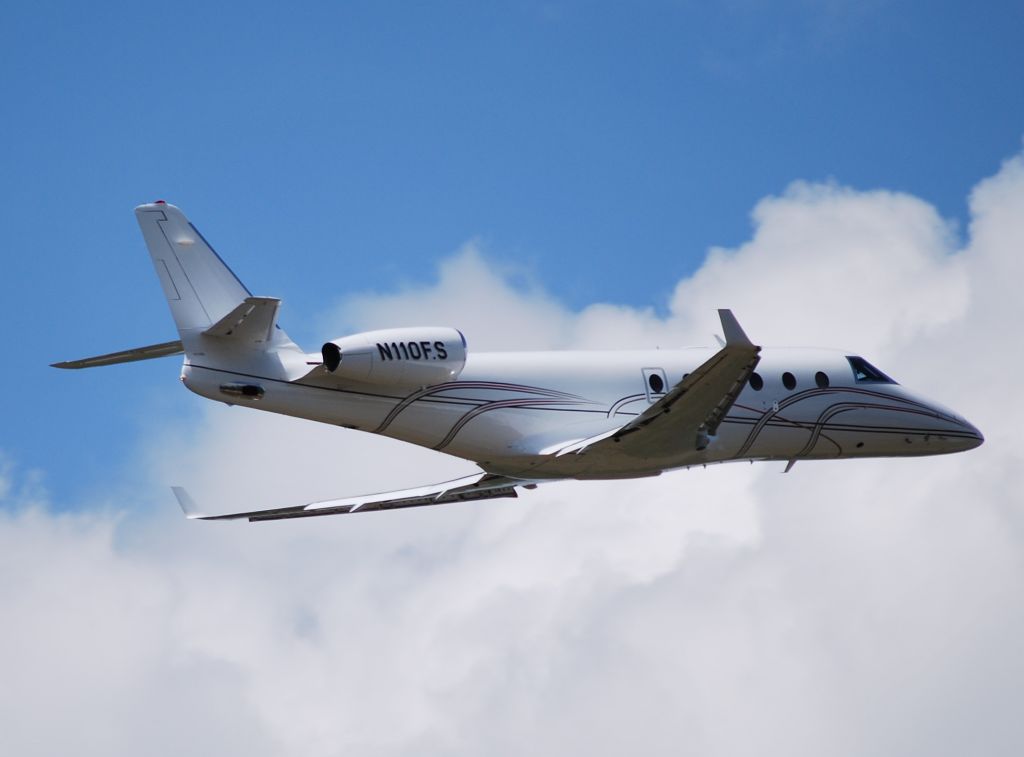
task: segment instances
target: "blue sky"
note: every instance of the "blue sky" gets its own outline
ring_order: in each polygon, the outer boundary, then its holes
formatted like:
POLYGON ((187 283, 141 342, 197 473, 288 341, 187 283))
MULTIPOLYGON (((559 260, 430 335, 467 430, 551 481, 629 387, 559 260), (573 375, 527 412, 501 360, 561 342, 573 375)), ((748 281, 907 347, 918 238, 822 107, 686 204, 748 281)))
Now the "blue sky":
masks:
POLYGON ((8 7, 0 31, 0 85, 4 100, 2 214, 8 270, 2 281, 13 367, 1 377, 6 419, 0 445, 18 465, 43 470, 59 501, 74 486, 99 484, 116 464, 132 465, 131 452, 153 415, 193 413, 197 401, 178 390, 170 361, 68 376, 45 367, 55 360, 169 339, 174 334, 130 210, 138 203, 164 197, 182 207, 255 292, 285 297, 288 330, 312 349, 327 335, 316 332, 317 318, 348 294, 434 281, 437 264, 467 240, 478 239, 487 255, 515 266, 572 308, 608 301, 663 310, 676 280, 697 268, 711 245, 736 245, 748 237, 753 204, 797 179, 834 180, 861 189, 880 187, 913 193, 962 223, 968 189, 1019 148, 1023 127, 1024 5, 928 2, 723 3, 313 3, 291 11, 278 4, 45 4, 8 7))

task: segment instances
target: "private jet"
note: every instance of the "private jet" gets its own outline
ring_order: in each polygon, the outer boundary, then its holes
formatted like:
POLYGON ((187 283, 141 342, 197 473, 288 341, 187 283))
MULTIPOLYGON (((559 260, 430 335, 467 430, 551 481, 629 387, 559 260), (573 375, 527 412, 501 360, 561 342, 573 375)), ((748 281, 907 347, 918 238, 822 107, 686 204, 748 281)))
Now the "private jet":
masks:
POLYGON ((718 310, 722 331, 717 348, 595 351, 473 352, 457 327, 432 325, 382 329, 327 340, 318 353, 307 353, 291 340, 278 322, 280 299, 252 294, 177 207, 160 200, 134 209, 179 336, 177 340, 85 359, 56 363, 57 368, 78 369, 184 354, 181 380, 190 391, 209 399, 387 436, 472 461, 479 469, 473 475, 423 487, 254 511, 207 515, 181 486, 172 489, 187 518, 264 521, 384 510, 518 496, 518 492, 549 481, 645 477, 680 468, 739 461, 781 461, 788 472, 797 461, 845 458, 926 456, 966 451, 982 444, 982 434, 963 417, 905 388, 859 355, 830 349, 763 349, 752 342, 729 309, 718 310))

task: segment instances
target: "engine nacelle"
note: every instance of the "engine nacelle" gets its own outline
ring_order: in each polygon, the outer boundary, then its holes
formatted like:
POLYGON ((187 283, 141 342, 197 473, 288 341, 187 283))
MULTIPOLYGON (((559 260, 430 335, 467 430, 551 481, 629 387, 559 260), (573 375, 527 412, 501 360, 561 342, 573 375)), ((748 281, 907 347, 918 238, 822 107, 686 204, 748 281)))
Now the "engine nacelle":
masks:
POLYGON ((334 376, 364 382, 412 387, 435 385, 456 379, 463 369, 466 359, 466 341, 461 332, 453 328, 439 327, 415 327, 378 330, 335 339, 324 344, 322 350, 324 368, 334 376))

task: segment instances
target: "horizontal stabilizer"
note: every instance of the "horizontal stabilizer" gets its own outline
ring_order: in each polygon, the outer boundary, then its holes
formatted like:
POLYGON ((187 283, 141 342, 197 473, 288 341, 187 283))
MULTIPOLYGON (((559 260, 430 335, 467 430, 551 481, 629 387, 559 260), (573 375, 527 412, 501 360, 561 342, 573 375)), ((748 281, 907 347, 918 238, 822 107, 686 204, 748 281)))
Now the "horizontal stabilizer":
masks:
POLYGON ((299 518, 445 504, 464 501, 518 497, 516 486, 533 487, 536 482, 483 473, 479 473, 466 477, 428 486, 382 493, 323 501, 305 505, 216 515, 204 515, 182 487, 171 487, 179 504, 188 518, 207 520, 226 520, 247 519, 251 522, 299 518))
POLYGON ((271 341, 281 300, 276 298, 264 297, 247 297, 245 300, 203 333, 210 336, 229 337, 254 344, 266 344, 271 341))
POLYGON ((175 355, 183 354, 183 346, 180 340, 168 342, 92 357, 77 360, 54 363, 52 367, 64 369, 78 369, 132 362, 175 355))

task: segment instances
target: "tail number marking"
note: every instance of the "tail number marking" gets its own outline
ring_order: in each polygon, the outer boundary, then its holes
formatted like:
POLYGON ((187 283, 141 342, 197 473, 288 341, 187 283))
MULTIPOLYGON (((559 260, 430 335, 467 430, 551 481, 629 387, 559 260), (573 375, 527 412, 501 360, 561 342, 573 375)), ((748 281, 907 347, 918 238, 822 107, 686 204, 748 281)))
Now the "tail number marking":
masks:
POLYGON ((376 343, 381 360, 444 360, 448 358, 448 352, 443 341, 410 341, 408 342, 376 343))

